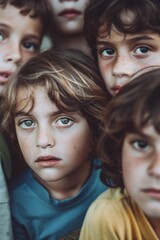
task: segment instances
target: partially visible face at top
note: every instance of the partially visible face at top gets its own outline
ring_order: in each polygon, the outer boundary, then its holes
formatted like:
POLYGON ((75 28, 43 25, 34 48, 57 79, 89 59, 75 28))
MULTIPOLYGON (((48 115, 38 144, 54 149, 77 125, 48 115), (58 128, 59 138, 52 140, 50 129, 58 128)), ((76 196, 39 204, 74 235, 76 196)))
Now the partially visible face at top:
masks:
MULTIPOLYGON (((108 90, 111 94, 113 96, 127 83, 129 78, 130 78, 138 71, 149 66, 160 65, 160 34, 151 32, 152 31, 147 31, 135 34, 127 34, 125 37, 124 34, 119 32, 113 27, 111 34, 107 36, 104 32, 103 34, 104 26, 99 29, 99 35, 97 38, 97 51, 98 63, 101 74, 104 80, 106 86, 108 90)), ((131 14, 128 14, 125 19, 128 21, 132 20, 131 14)))
POLYGON ((87 5, 89 4, 90 0, 49 0, 50 3, 52 7, 55 24, 56 27, 58 31, 59 32, 63 34, 80 34, 83 32, 84 20, 84 12, 86 8, 87 5))
POLYGON ((123 145, 122 150, 122 168, 124 184, 128 192, 131 197, 137 204, 142 210, 148 218, 152 224, 152 225, 160 223, 160 133, 156 132, 152 125, 147 125, 143 130, 144 136, 134 133, 130 133, 126 134, 123 145))
POLYGON ((4 95, 4 87, 9 78, 10 75, 15 72, 18 66, 26 62, 38 53, 41 41, 43 28, 41 20, 38 18, 32 18, 28 15, 25 16, 20 13, 20 9, 19 9, 9 4, 4 9, 0 7, 0 97, 4 95))
POLYGON ((57 182, 66 183, 66 181, 72 183, 76 180, 83 178, 90 167, 91 140, 92 136, 90 127, 86 118, 77 112, 65 113, 59 110, 55 104, 48 97, 45 87, 34 87, 33 91, 34 105, 33 109, 29 112, 30 107, 30 103, 26 104, 28 101, 28 93, 23 89, 19 89, 17 96, 17 105, 18 107, 15 116, 15 123, 16 133, 20 147, 26 162, 33 171, 35 176, 46 182, 59 183, 57 182))

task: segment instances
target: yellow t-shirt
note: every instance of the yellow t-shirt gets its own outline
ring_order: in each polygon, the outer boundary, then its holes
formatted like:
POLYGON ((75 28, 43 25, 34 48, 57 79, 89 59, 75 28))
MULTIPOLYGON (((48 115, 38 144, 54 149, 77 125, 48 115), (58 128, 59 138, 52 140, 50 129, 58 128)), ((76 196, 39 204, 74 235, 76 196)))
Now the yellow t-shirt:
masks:
POLYGON ((115 189, 110 189, 101 194, 99 198, 92 203, 86 215, 80 236, 80 240, 159 240, 152 228, 150 224, 143 213, 135 203, 133 203, 127 193, 123 193, 119 187, 115 189))

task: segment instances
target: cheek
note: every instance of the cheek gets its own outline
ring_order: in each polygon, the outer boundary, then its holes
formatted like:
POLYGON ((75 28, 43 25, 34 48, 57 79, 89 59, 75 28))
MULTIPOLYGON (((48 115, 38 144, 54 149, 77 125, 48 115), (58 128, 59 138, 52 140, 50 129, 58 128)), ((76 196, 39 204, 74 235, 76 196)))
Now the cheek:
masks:
POLYGON ((131 185, 132 185, 132 178, 134 181, 134 172, 136 171, 135 168, 134 164, 133 157, 129 149, 130 149, 128 145, 125 142, 122 149, 122 169, 123 179, 125 187, 127 187, 131 185))
POLYGON ((137 158, 130 153, 126 151, 124 154, 122 151, 122 168, 123 178, 124 184, 130 195, 134 195, 132 194, 137 191, 137 186, 139 186, 142 181, 143 183, 143 179, 145 176, 145 168, 143 164, 141 163, 140 159, 137 158))
POLYGON ((28 150, 32 148, 30 147, 34 145, 33 144, 32 140, 27 138, 28 137, 23 136, 22 138, 21 134, 17 134, 17 138, 21 151, 23 154, 24 155, 29 154, 30 151, 28 150))
POLYGON ((92 141, 91 134, 90 130, 85 130, 87 131, 78 135, 76 133, 76 135, 70 142, 70 146, 72 146, 73 152, 73 154, 79 154, 81 157, 87 155, 91 152, 91 143, 92 141))
POLYGON ((104 79, 106 79, 107 82, 109 80, 107 80, 109 75, 110 75, 111 70, 109 66, 110 65, 108 65, 102 61, 100 60, 98 60, 98 64, 100 72, 104 79))
POLYGON ((28 52, 24 51, 22 57, 22 62, 21 63, 23 64, 27 62, 32 58, 37 55, 38 55, 38 53, 34 53, 30 52, 26 53, 28 52))
POLYGON ((20 147, 22 151, 22 152, 26 152, 26 151, 29 147, 30 143, 29 145, 30 141, 29 141, 26 139, 27 140, 23 140, 21 141, 20 139, 19 143, 20 147))

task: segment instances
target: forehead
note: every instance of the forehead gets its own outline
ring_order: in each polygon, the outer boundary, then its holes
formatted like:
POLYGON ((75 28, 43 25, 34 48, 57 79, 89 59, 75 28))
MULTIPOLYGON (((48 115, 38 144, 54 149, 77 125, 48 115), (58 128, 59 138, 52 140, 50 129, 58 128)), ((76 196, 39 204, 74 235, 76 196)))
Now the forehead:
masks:
POLYGON ((40 86, 36 85, 38 86, 31 86, 27 88, 28 87, 19 87, 21 88, 17 89, 16 100, 16 112, 24 110, 27 112, 31 110, 33 108, 38 105, 40 106, 44 104, 45 103, 49 108, 49 105, 53 105, 53 104, 49 98, 48 95, 46 88, 44 86, 40 86))
POLYGON ((132 43, 137 42, 143 40, 151 40, 160 41, 160 34, 152 32, 153 31, 143 31, 140 33, 127 34, 120 32, 113 26, 109 34, 107 31, 105 26, 104 25, 99 28, 97 39, 97 42, 102 41, 109 41, 113 43, 117 42, 118 43, 125 42, 132 43))
POLYGON ((42 23, 40 18, 32 18, 31 19, 30 14, 26 15, 23 15, 19 12, 22 10, 15 7, 12 5, 8 4, 5 8, 1 8, 0 6, 0 23, 9 26, 14 29, 23 29, 25 33, 26 32, 35 32, 35 34, 37 34, 41 35, 42 33, 43 24, 42 23))

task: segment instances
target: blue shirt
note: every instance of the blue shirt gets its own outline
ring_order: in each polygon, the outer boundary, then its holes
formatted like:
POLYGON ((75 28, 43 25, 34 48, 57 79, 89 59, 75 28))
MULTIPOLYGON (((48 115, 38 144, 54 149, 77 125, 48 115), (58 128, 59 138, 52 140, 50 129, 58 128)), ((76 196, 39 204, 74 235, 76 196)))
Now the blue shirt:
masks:
POLYGON ((106 190, 106 186, 100 181, 99 176, 100 171, 95 167, 96 163, 93 167, 91 174, 88 180, 82 187, 79 193, 73 197, 62 200, 58 200, 54 199, 50 196, 48 192, 38 181, 33 178, 32 171, 28 169, 15 181, 12 187, 11 194, 11 210, 13 221, 13 228, 15 240, 19 240, 23 239, 30 240, 56 240, 79 239, 80 230, 87 210, 90 205, 102 192, 106 190))

